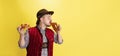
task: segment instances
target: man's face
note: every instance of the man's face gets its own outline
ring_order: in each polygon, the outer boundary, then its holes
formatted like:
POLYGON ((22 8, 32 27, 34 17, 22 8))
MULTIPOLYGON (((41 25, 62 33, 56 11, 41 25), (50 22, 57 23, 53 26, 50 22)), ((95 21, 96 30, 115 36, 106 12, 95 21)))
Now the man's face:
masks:
POLYGON ((52 21, 51 15, 49 14, 45 14, 42 18, 42 24, 43 22, 46 26, 50 26, 52 21))

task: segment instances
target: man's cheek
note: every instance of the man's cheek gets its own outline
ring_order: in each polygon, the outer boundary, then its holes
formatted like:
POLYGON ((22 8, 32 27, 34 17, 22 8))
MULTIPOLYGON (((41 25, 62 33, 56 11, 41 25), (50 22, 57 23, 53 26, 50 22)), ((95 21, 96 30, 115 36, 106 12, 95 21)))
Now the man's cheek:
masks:
POLYGON ((50 25, 50 22, 47 23, 50 25))

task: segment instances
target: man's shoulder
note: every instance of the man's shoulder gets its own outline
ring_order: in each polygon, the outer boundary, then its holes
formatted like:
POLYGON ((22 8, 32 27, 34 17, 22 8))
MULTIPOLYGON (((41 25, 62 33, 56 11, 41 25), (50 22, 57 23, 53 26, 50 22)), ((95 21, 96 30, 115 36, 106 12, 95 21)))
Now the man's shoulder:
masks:
POLYGON ((28 28, 28 31, 31 31, 36 30, 36 26, 28 28))

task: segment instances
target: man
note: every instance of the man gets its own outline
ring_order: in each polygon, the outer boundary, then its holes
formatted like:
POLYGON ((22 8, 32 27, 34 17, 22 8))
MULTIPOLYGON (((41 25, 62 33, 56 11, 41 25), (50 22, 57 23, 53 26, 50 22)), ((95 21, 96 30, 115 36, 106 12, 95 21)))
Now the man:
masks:
POLYGON ((37 16, 36 26, 34 27, 29 27, 29 25, 25 24, 23 24, 17 28, 18 31, 20 35, 20 38, 18 42, 20 48, 26 48, 27 52, 27 56, 53 56, 53 42, 60 44, 64 43, 63 42, 63 40, 60 34, 61 27, 55 23, 52 23, 52 19, 51 16, 55 13, 52 11, 47 11, 46 9, 42 9, 38 11, 37 16), (51 24, 53 28, 55 32, 55 33, 50 29, 48 28, 51 24), (26 33, 25 30, 25 29, 27 29, 26 33))

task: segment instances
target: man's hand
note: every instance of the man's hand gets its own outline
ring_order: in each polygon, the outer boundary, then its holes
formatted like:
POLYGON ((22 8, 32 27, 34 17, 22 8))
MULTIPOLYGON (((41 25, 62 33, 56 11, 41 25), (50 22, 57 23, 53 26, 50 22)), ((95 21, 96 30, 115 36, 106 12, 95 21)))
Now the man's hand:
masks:
POLYGON ((25 30, 27 30, 30 26, 26 24, 22 24, 18 27, 17 28, 17 29, 20 35, 24 35, 25 34, 25 30))
POLYGON ((51 24, 53 28, 56 33, 59 33, 61 29, 61 26, 56 23, 51 23, 51 24))

